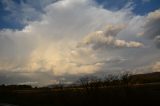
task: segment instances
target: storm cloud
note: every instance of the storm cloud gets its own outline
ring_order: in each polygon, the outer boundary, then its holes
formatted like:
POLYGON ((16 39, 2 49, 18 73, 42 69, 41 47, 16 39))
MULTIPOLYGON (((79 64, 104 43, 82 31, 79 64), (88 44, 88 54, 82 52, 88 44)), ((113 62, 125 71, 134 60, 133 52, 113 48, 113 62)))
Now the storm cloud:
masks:
POLYGON ((18 12, 23 14, 16 13, 11 7, 15 7, 14 3, 7 2, 7 8, 18 16, 19 14, 21 22, 25 24, 24 28, 18 30, 6 29, 0 29, 0 75, 1 83, 34 83, 38 85, 53 83, 57 83, 62 77, 66 80, 73 81, 79 76, 87 74, 91 74, 104 72, 117 70, 120 71, 124 69, 126 70, 130 70, 137 67, 145 66, 157 61, 160 53, 159 49, 154 47, 156 43, 159 48, 160 34, 160 14, 159 10, 152 12, 145 16, 134 15, 130 6, 126 6, 120 10, 112 11, 104 8, 92 0, 59 0, 57 1, 53 0, 49 1, 38 5, 41 11, 39 11, 31 5, 29 7, 30 1, 26 4, 22 3, 20 7, 24 9, 24 7, 35 11, 25 12, 18 12), (32 19, 27 20, 26 15, 30 16, 31 14, 32 19), (32 17, 33 13, 37 17, 32 17), (7 75, 10 76, 7 80, 7 75))

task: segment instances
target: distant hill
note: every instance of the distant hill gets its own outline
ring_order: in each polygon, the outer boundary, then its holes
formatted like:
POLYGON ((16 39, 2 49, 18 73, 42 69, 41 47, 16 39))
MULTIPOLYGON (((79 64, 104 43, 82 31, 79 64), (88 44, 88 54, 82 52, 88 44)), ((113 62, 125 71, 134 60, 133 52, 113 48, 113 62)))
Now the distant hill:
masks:
POLYGON ((140 83, 149 83, 156 82, 160 82, 160 72, 155 72, 151 73, 139 74, 133 75, 131 76, 132 80, 140 83))

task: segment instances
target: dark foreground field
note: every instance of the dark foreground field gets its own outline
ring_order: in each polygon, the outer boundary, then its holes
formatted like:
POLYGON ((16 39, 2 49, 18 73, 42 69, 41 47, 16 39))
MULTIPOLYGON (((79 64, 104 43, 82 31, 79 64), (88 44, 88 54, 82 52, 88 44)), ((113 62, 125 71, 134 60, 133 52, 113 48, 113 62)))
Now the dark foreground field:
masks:
MULTIPOLYGON (((95 105, 98 106, 115 106, 119 105, 126 106, 143 106, 141 105, 159 106, 160 104, 160 85, 157 78, 156 77, 156 81, 150 82, 152 80, 147 80, 143 77, 147 82, 139 83, 135 83, 123 82, 127 80, 126 79, 120 80, 114 80, 114 84, 113 85, 113 80, 111 81, 105 82, 105 84, 102 82, 90 83, 82 81, 82 85, 74 87, 44 88, 33 88, 29 86, 4 86, 4 85, 0 87, 0 106, 12 106, 10 105, 6 105, 5 103, 9 104, 13 104, 16 106, 75 106, 79 105, 82 106, 86 105, 91 106, 95 105)), ((130 78, 126 77, 124 77, 128 80, 130 78)))

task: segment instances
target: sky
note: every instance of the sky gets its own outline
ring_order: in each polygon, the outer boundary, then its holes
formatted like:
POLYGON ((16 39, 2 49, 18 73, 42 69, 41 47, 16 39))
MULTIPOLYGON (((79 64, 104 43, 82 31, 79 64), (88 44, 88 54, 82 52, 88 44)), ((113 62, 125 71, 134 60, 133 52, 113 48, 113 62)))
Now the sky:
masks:
POLYGON ((114 74, 128 72, 135 74, 153 72, 160 72, 160 0, 34 0, 1 0, 0 3, 0 84, 28 84, 40 86, 43 86, 51 84, 56 84, 63 81, 65 83, 71 83, 76 81, 81 77, 87 75, 93 75, 103 77, 108 74, 114 74))

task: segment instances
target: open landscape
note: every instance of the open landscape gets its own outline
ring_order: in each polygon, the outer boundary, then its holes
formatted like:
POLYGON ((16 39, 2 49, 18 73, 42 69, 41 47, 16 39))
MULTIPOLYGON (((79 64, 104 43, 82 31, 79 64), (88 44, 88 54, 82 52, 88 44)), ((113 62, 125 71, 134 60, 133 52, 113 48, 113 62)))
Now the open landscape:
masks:
POLYGON ((53 85, 51 89, 51 87, 33 87, 29 85, 1 85, 0 88, 0 106, 63 106, 70 105, 68 106, 87 105, 107 105, 111 106, 116 105, 114 106, 121 105, 131 106, 140 105, 159 105, 160 97, 160 73, 150 73, 146 74, 134 75, 125 74, 121 76, 121 78, 116 77, 118 76, 109 75, 109 77, 103 80, 98 79, 95 77, 91 76, 80 78, 80 84, 72 84, 65 87, 62 85, 53 85), (4 105, 7 103, 8 105, 4 105))
POLYGON ((160 0, 0 0, 0 106, 148 106, 160 106, 160 0))

